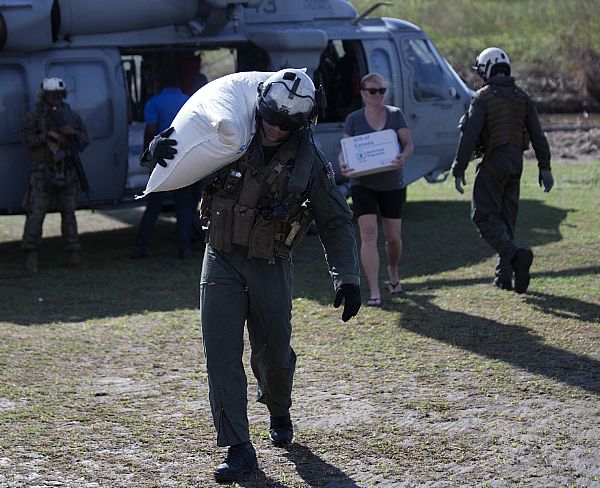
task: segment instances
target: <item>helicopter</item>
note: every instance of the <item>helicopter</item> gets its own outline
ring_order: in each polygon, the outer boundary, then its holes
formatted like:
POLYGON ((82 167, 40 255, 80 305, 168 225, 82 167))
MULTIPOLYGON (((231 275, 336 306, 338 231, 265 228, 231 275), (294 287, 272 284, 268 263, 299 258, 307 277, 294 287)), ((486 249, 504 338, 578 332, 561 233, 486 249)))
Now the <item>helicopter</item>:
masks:
POLYGON ((335 168, 337 184, 345 184, 337 162, 345 117, 361 106, 360 78, 370 72, 378 72, 389 82, 385 103, 403 109, 416 149, 404 168, 404 187, 423 177, 430 182, 443 181, 453 160, 459 134, 458 121, 468 108, 472 93, 422 29, 403 19, 367 16, 383 3, 377 3, 362 14, 347 0, 154 0, 105 0, 100 4, 94 0, 6 0, 0 3, 0 215, 25 214, 23 198, 27 190, 30 162, 20 139, 23 116, 35 106, 41 81, 47 77, 59 77, 67 84, 67 102, 81 115, 92 142, 80 156, 91 191, 79 195, 78 208, 108 209, 145 203, 134 198, 144 190, 150 174, 138 162, 143 149, 143 110, 145 102, 159 91, 160 72, 166 69, 175 69, 183 92, 193 94, 201 77, 213 78, 240 71, 276 71, 288 67, 306 68, 316 85, 324 87, 324 102, 319 106, 318 122, 314 127, 314 141, 335 168))

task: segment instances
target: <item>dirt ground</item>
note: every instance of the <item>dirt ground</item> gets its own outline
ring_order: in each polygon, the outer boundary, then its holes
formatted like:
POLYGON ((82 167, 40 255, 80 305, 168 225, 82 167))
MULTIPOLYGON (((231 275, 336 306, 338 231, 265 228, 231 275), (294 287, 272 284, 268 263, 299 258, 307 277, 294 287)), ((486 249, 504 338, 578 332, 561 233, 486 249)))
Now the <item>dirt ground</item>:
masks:
MULTIPOLYGON (((587 130, 559 130, 546 132, 547 137, 550 145, 552 157, 555 161, 556 159, 577 161, 584 160, 591 160, 600 161, 600 127, 587 130)), ((525 157, 529 159, 536 158, 532 149, 531 149, 525 152, 525 157)))

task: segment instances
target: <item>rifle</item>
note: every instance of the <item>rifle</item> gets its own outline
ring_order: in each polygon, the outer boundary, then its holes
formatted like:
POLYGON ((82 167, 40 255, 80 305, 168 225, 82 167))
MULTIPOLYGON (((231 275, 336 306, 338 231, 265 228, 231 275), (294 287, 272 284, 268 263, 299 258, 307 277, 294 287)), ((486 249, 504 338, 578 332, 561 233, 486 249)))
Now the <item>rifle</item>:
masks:
MULTIPOLYGON (((90 209, 94 212, 95 210, 91 204, 90 186, 79 155, 79 144, 76 135, 72 134, 73 135, 64 135, 65 141, 64 151, 66 156, 73 164, 82 190, 86 195, 90 209)), ((66 121, 63 111, 58 108, 53 108, 51 114, 54 121, 59 128, 65 125, 69 125, 70 121, 66 121)))
POLYGON ((82 190, 89 196, 90 189, 88 180, 80 158, 77 143, 74 139, 76 136, 68 135, 70 136, 65 136, 66 142, 64 149, 67 157, 71 160, 75 167, 77 175, 79 179, 82 190))

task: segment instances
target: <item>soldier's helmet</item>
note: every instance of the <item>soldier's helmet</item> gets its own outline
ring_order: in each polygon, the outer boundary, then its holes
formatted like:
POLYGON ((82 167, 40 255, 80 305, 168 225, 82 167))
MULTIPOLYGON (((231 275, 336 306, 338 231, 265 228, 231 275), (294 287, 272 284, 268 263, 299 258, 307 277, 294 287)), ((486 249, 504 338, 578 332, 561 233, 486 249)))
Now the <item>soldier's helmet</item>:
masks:
POLYGON ((49 77, 51 78, 46 78, 42 81, 41 86, 41 90, 45 93, 59 93, 64 99, 67 93, 65 81, 60 78, 56 77, 49 77))
POLYGON ((485 49, 478 55, 472 68, 480 76, 485 80, 501 71, 508 75, 511 73, 510 63, 508 55, 501 49, 494 47, 490 47, 485 49))
POLYGON ((275 73, 264 82, 259 85, 256 103, 257 115, 269 124, 278 126, 283 130, 294 131, 304 126, 308 126, 314 121, 317 110, 315 98, 315 87, 305 69, 286 68, 275 73))

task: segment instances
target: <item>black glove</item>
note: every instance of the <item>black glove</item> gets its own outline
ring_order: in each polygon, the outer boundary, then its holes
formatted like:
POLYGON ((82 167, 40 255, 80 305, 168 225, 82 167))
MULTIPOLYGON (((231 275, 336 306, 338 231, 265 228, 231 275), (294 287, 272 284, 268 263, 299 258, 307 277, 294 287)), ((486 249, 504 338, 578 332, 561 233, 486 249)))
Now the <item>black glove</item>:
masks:
POLYGON ((538 179, 540 187, 544 187, 544 192, 550 192, 550 191, 554 185, 554 180, 550 169, 546 170, 540 170, 538 179))
POLYGON ((457 191, 461 194, 464 194, 464 190, 461 185, 467 185, 466 180, 464 175, 462 176, 456 176, 455 179, 455 187, 457 191))
POLYGON ((168 138, 173 132, 175 128, 171 127, 160 133, 151 141, 147 150, 142 155, 140 162, 140 164, 152 172, 157 164, 163 167, 167 166, 165 159, 169 159, 172 160, 177 151, 173 146, 177 145, 177 140, 168 138))
POLYGON ((350 284, 342 284, 337 290, 333 305, 337 309, 341 304, 344 298, 344 309, 342 315, 342 319, 345 323, 351 318, 357 314, 361 306, 361 295, 359 286, 354 284, 350 284))
POLYGON ((455 188, 459 193, 464 194, 464 191, 461 185, 466 185, 466 180, 464 174, 464 168, 459 168, 458 161, 455 159, 451 167, 451 173, 455 180, 455 188))

